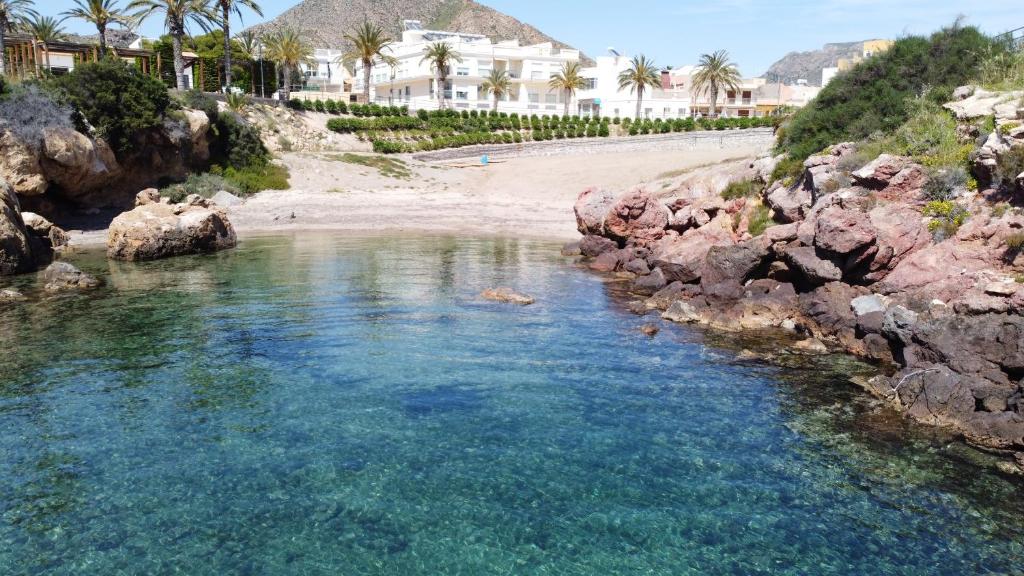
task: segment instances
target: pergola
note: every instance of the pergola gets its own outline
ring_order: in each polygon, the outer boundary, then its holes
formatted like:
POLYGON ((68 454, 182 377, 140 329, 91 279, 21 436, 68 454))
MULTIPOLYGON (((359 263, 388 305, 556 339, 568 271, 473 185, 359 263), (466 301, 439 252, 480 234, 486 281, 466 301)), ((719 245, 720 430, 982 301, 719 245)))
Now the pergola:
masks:
MULTIPOLYGON (((8 75, 22 78, 35 75, 46 66, 47 54, 72 55, 75 63, 94 62, 100 59, 99 44, 93 44, 66 42, 39 42, 27 34, 14 33, 5 36, 4 47, 5 59, 8 65, 8 75)), ((107 51, 123 59, 134 59, 138 64, 144 74, 150 74, 152 51, 143 49, 120 48, 108 46, 107 51)), ((160 57, 157 53, 156 65, 158 73, 160 69, 160 57)))

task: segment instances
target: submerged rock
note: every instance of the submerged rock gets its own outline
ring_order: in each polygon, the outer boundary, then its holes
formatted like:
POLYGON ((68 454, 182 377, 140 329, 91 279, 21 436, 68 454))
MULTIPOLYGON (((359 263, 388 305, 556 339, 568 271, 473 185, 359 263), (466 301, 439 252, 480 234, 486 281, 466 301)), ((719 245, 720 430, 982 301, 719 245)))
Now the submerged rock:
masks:
POLYGON ((29 239, 26 228, 21 216, 19 203, 13 188, 6 180, 0 179, 0 275, 7 275, 30 271, 33 266, 33 261, 29 239))
POLYGON ((20 292, 16 290, 10 289, 0 289, 0 302, 9 302, 22 301, 26 299, 24 295, 20 292))
POLYGON ((480 294, 482 298, 498 302, 524 306, 533 304, 535 299, 526 295, 520 294, 508 288, 497 288, 486 290, 480 294))
POLYGON ((41 279, 45 282, 44 289, 49 292, 56 292, 68 290, 91 289, 100 286, 101 282, 95 277, 80 270, 67 262, 55 262, 46 268, 41 275, 41 279))
POLYGON ((236 233, 222 210, 198 205, 170 205, 159 203, 142 205, 120 215, 111 222, 108 234, 108 256, 113 259, 134 261, 151 260, 182 255, 214 252, 234 247, 236 243, 236 233))
POLYGON ((660 329, 657 325, 653 324, 645 324, 640 327, 640 332, 648 336, 654 336, 659 333, 660 329))

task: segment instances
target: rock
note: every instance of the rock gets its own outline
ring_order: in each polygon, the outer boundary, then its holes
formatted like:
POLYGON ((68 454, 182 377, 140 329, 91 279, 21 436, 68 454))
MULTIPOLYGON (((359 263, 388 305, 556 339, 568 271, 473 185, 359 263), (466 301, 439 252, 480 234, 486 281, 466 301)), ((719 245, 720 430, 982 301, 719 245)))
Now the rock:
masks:
POLYGON ((817 216, 814 243, 817 247, 839 254, 848 254, 875 242, 876 233, 867 215, 858 210, 845 210, 838 206, 834 205, 825 209, 817 216))
POLYGON ((10 289, 0 289, 0 302, 11 302, 22 301, 26 299, 24 295, 20 292, 16 290, 10 289))
POLYGON ((48 190, 49 184, 39 163, 39 154, 35 151, 38 143, 25 143, 18 140, 12 132, 5 130, 0 130, 0 180, 4 180, 13 187, 14 192, 24 197, 41 196, 48 190))
POLYGON ((975 86, 968 85, 966 86, 961 86, 957 88, 953 91, 953 100, 964 100, 974 95, 976 89, 975 86))
POLYGON ((612 250, 601 254, 588 265, 591 270, 608 273, 613 272, 619 269, 622 263, 621 258, 621 254, 619 250, 612 250))
POLYGON ((244 203, 243 199, 228 192, 223 190, 222 190, 215 193, 209 200, 217 205, 225 207, 234 207, 244 203))
POLYGON ((882 333, 891 340, 907 344, 912 342, 914 331, 914 327, 918 319, 918 314, 902 306, 893 306, 886 310, 882 327, 882 333))
POLYGON ((100 286, 101 282, 93 276, 83 272, 74 266, 66 262, 54 262, 42 272, 41 279, 45 283, 44 289, 49 292, 56 292, 68 290, 91 289, 100 286))
POLYGON ((713 165, 690 171, 674 182, 674 186, 668 191, 667 197, 687 201, 691 201, 704 198, 717 198, 731 183, 756 178, 756 172, 749 161, 742 160, 717 163, 713 165))
POLYGON ((662 318, 671 321, 679 323, 696 323, 700 321, 700 315, 691 303, 681 300, 677 300, 669 306, 669 308, 662 314, 662 318))
POLYGON ((604 237, 595 235, 585 235, 579 244, 580 251, 583 256, 590 258, 595 258, 608 251, 618 250, 618 246, 616 242, 604 237))
POLYGON ((643 294, 652 294, 662 289, 667 285, 667 281, 663 273, 660 268, 656 268, 647 275, 641 276, 635 279, 633 283, 633 290, 643 294))
POLYGON ((150 260, 188 254, 208 253, 234 247, 236 243, 235 232, 223 211, 196 206, 155 204, 148 204, 121 214, 112 221, 109 228, 107 253, 110 258, 121 260, 150 260))
POLYGON ((773 210, 775 219, 785 223, 791 223, 801 220, 812 205, 812 192, 798 183, 789 187, 780 187, 769 193, 766 198, 766 205, 773 210))
POLYGON ((4 180, 0 180, 0 276, 26 272, 32 269, 34 264, 29 237, 24 223, 21 216, 19 203, 13 187, 4 180))
POLYGON ((813 286, 841 280, 843 275, 842 269, 831 259, 814 248, 807 246, 786 247, 782 255, 787 264, 804 278, 808 284, 813 286))
POLYGON ((209 144, 207 136, 211 126, 210 120, 208 116, 205 112, 199 110, 185 109, 183 113, 188 126, 189 137, 191 142, 191 151, 194 157, 200 161, 205 161, 209 159, 209 144))
POLYGON ((623 240, 640 237, 657 238, 667 227, 670 214, 668 208, 652 195, 642 191, 638 190, 627 193, 618 199, 605 217, 604 225, 607 234, 615 239, 623 240))
POLYGON ((876 233, 876 244, 878 249, 861 270, 850 274, 851 278, 868 282, 877 282, 882 280, 908 256, 932 244, 932 236, 922 220, 920 213, 905 204, 894 203, 872 209, 869 213, 870 224, 876 233))
POLYGON ((733 282, 739 286, 752 279, 755 275, 766 263, 770 255, 770 244, 766 239, 760 238, 734 245, 723 245, 713 246, 708 249, 701 275, 701 283, 707 293, 707 286, 712 286, 725 282, 733 282))
POLYGON ((108 185, 124 173, 108 145, 101 140, 94 140, 85 135, 70 128, 46 128, 43 132, 43 146, 40 160, 40 164, 49 181, 60 187, 62 194, 73 200, 78 200, 97 189, 108 185))
POLYGON ((581 234, 599 236, 605 234, 605 219, 615 202, 615 197, 611 192, 594 188, 588 188, 579 195, 574 206, 578 229, 581 234))
POLYGON ((771 226, 765 230, 764 235, 771 243, 783 242, 789 242, 797 239, 798 223, 790 223, 781 225, 771 226))
POLYGON ((488 289, 481 293, 482 298, 498 302, 524 306, 533 304, 536 301, 531 297, 517 293, 508 288, 497 288, 495 289, 488 289))
POLYGON ((771 176, 780 162, 785 158, 785 154, 776 156, 767 156, 756 159, 750 166, 754 173, 755 178, 761 182, 767 183, 771 181, 771 176))
POLYGON ((806 353, 819 354, 824 354, 828 352, 826 345, 816 338, 810 338, 795 343, 792 347, 795 350, 806 353))
POLYGON ((653 324, 645 324, 639 328, 642 334, 649 336, 654 336, 659 333, 660 329, 657 325, 653 324))
POLYGON ((1011 279, 1006 281, 988 283, 985 288, 985 293, 993 296, 1008 297, 1013 295, 1018 291, 1019 285, 1011 279))
POLYGON ((66 232, 45 218, 37 214, 30 212, 22 212, 22 218, 27 230, 46 240, 49 244, 50 248, 55 249, 67 246, 69 238, 66 232))
POLYGON ((983 245, 949 240, 926 247, 910 254, 890 272, 880 284, 880 291, 889 294, 904 292, 921 292, 928 300, 935 299, 946 301, 952 300, 976 284, 978 274, 991 267, 998 257, 983 245))
POLYGON ((851 301, 866 293, 865 289, 848 285, 840 282, 832 282, 817 288, 811 292, 799 295, 799 306, 804 316, 812 323, 812 332, 820 339, 824 338, 835 339, 852 351, 857 352, 858 341, 856 337, 857 319, 850 305, 851 301))
POLYGON ((881 190, 886 188, 894 177, 906 167, 909 162, 905 158, 888 154, 882 154, 859 170, 851 173, 854 183, 872 190, 881 190))
POLYGON ((623 265, 623 270, 639 276, 644 276, 650 273, 650 269, 648 263, 643 258, 635 258, 630 260, 623 265))
POLYGON ((716 217, 714 221, 703 227, 689 230, 680 236, 667 236, 652 247, 652 257, 654 267, 660 267, 667 280, 687 283, 699 280, 704 266, 706 255, 712 246, 729 245, 734 243, 731 227, 731 217, 723 213, 716 217))
POLYGON ((161 194, 156 188, 148 188, 141 191, 136 195, 135 206, 143 206, 149 204, 161 203, 161 194))
POLYGON ((887 309, 890 303, 890 299, 884 295, 876 294, 870 294, 854 298, 850 304, 852 309, 857 317, 863 316, 873 313, 884 313, 887 309))
POLYGON ((582 253, 580 247, 580 242, 570 242, 563 245, 560 252, 562 256, 571 257, 580 256, 582 253))

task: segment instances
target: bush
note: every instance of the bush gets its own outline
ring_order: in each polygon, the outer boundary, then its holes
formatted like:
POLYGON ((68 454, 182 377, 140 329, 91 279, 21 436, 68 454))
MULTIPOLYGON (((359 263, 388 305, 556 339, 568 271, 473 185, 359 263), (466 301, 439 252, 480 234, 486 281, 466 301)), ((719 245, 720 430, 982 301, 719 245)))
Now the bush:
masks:
POLYGON ((393 154, 402 153, 407 151, 405 146, 403 143, 391 140, 377 139, 372 140, 373 152, 388 154, 393 154))
POLYGON ((227 112, 218 115, 218 119, 214 125, 216 136, 210 147, 211 162, 236 169, 243 169, 251 167, 259 167, 269 163, 270 154, 263 144, 257 129, 248 123, 240 116, 232 112, 227 112))
POLYGON ((928 200, 941 201, 950 200, 958 196, 960 190, 965 190, 968 182, 968 174, 964 168, 958 166, 944 169, 932 168, 927 170, 927 180, 923 187, 923 191, 928 200))
POLYGON ((427 121, 429 117, 429 114, 427 110, 423 109, 419 109, 417 112, 417 118, 418 118, 423 121, 427 121))
MULTIPOLYGON (((106 59, 98 62, 80 64, 69 74, 55 77, 52 81, 54 86, 95 130, 97 135, 106 140, 116 152, 128 152, 132 147, 132 139, 136 133, 161 126, 171 101, 167 90, 163 83, 116 59, 106 59)), ((87 126, 78 126, 84 130, 87 126)))
POLYGON ((774 224, 771 209, 759 203, 749 215, 748 228, 748 232, 753 236, 758 236, 764 233, 767 228, 774 224))
POLYGON ((928 224, 928 228, 933 234, 937 241, 953 237, 962 224, 966 221, 969 215, 965 208, 949 200, 927 202, 922 214, 933 218, 928 224))
POLYGON ((182 203, 186 197, 192 194, 197 194, 208 199, 221 190, 237 195, 245 195, 233 182, 227 180, 221 175, 214 173, 204 173, 202 174, 190 174, 184 182, 171 185, 160 190, 161 196, 169 198, 173 203, 182 203))
POLYGON ((747 198, 756 196, 760 192, 761 186, 753 180, 732 181, 719 195, 726 200, 732 200, 740 198, 747 198))
POLYGON ((216 122, 219 112, 218 104, 216 100, 208 96, 199 90, 195 88, 178 97, 183 107, 204 111, 211 122, 216 122))
POLYGON ((292 110, 299 111, 304 111, 304 106, 302 101, 296 98, 292 98, 286 102, 286 107, 292 110))
POLYGON ((286 190, 290 187, 288 182, 289 172, 285 167, 269 163, 258 166, 250 166, 242 168, 229 167, 223 170, 223 177, 234 184, 239 191, 240 195, 249 195, 266 190, 286 190))
POLYGON ((607 124, 602 124, 598 130, 598 135, 601 137, 608 137, 610 136, 610 132, 609 128, 607 124))
POLYGON ((784 186, 791 186, 803 175, 804 167, 804 160, 796 158, 790 156, 786 156, 779 162, 773 170, 771 177, 772 182, 781 180, 784 186))
POLYGON ((0 130, 8 130, 21 142, 36 150, 42 146, 43 129, 48 127, 74 129, 73 116, 74 112, 71 107, 58 101, 55 96, 43 90, 39 85, 25 84, 15 87, 7 94, 0 98, 0 130))
POLYGON ((935 33, 929 38, 911 36, 897 41, 890 50, 862 62, 850 70, 839 75, 807 106, 796 113, 785 127, 780 143, 780 149, 801 160, 833 143, 867 138, 871 133, 894 131, 909 118, 910 112, 905 105, 907 99, 925 92, 930 86, 929 97, 936 102, 948 96, 953 87, 969 83, 984 54, 992 47, 992 41, 975 28, 955 25, 935 33))
POLYGON ((328 113, 333 114, 338 114, 338 107, 337 102, 332 99, 328 99, 325 104, 325 109, 328 113))
POLYGON ((1024 147, 1018 146, 1014 146, 1000 156, 998 161, 995 178, 998 181, 994 183, 1013 186, 1016 181, 1017 176, 1024 173, 1024 147))

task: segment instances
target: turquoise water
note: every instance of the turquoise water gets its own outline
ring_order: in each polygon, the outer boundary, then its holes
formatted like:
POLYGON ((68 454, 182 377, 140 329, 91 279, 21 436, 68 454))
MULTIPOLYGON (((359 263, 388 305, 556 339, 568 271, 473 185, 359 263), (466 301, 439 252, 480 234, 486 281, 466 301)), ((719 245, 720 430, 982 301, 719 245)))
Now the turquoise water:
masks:
POLYGON ((609 284, 569 265, 549 243, 435 238, 352 239, 313 235, 249 240, 230 253, 136 265, 108 263, 97 257, 80 258, 80 264, 108 281, 97 293, 53 297, 0 310, 0 574, 467 574, 950 574, 1022 574, 1024 511, 1021 483, 977 465, 980 456, 932 431, 910 426, 867 399, 845 380, 865 367, 834 357, 784 368, 736 361, 738 345, 673 325, 651 339, 636 331, 648 319, 629 314, 609 284), (537 297, 538 304, 524 308, 482 302, 477 293, 493 286, 512 286, 537 297))

